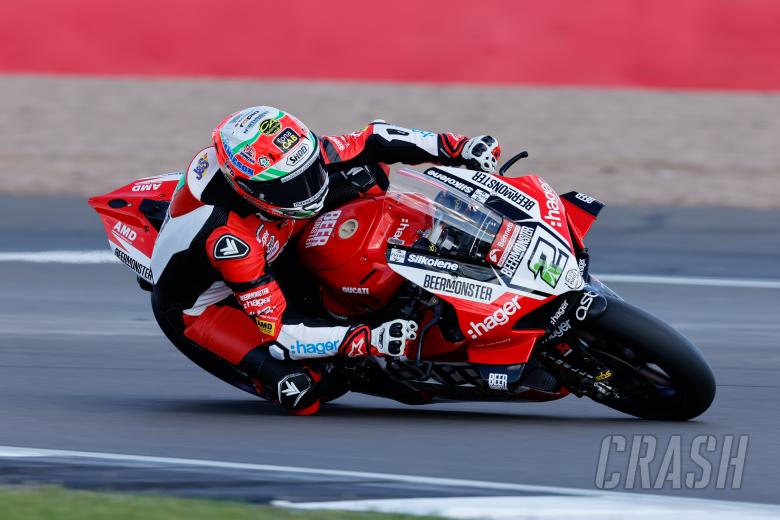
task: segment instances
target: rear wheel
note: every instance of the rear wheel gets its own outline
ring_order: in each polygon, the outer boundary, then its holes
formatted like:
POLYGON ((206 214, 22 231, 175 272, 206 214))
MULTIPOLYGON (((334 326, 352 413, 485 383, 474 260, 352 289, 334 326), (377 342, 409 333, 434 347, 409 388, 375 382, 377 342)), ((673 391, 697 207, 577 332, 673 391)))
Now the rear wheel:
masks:
POLYGON ((614 373, 607 383, 617 390, 619 396, 599 397, 597 401, 619 411, 645 419, 674 420, 688 420, 698 416, 708 409, 714 398, 716 385, 712 371, 699 349, 690 341, 663 321, 619 299, 609 297, 607 308, 603 315, 584 326, 581 337, 588 345, 588 351, 614 373))

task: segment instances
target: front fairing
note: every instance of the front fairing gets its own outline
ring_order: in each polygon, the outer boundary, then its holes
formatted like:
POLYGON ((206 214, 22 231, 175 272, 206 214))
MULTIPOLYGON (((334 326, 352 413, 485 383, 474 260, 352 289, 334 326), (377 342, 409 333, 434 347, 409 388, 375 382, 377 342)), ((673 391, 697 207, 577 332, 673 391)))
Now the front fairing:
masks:
POLYGON ((515 296, 535 307, 543 301, 567 292, 581 289, 584 285, 570 241, 543 214, 548 198, 547 191, 540 186, 536 193, 531 190, 523 191, 501 179, 483 173, 453 168, 436 167, 420 172, 403 168, 393 176, 384 208, 385 213, 410 212, 426 214, 432 225, 410 245, 395 243, 392 237, 388 240, 387 261, 392 269, 416 284, 452 303, 469 302, 483 307, 474 311, 488 312, 497 305, 501 305, 515 296))
MULTIPOLYGON (((564 294, 581 290, 584 285, 567 228, 556 229, 557 218, 566 223, 564 209, 551 188, 536 176, 507 180, 479 172, 453 168, 436 167, 420 172, 404 168, 393 175, 384 210, 394 222, 413 214, 424 214, 431 225, 417 233, 416 241, 405 236, 401 244, 389 238, 385 255, 388 266, 409 281, 450 304, 465 342, 457 347, 472 364, 507 365, 527 362, 538 339, 547 332, 547 320, 534 312, 564 294)), ((441 350, 426 340, 422 358, 441 350)))

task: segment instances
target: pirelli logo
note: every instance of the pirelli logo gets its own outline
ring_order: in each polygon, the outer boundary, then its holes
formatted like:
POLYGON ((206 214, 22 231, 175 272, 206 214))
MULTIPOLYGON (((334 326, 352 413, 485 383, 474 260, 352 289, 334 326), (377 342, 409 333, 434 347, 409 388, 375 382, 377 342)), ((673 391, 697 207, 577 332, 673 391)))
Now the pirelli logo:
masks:
POLYGON ((261 318, 256 318, 255 320, 258 327, 261 333, 270 336, 274 336, 275 332, 276 324, 272 322, 260 319, 261 318))

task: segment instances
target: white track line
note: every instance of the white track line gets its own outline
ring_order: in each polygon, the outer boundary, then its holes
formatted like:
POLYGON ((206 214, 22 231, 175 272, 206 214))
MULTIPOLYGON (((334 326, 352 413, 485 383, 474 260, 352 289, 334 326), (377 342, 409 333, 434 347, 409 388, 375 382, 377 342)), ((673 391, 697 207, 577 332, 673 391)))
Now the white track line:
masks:
POLYGON ((736 279, 693 277, 662 276, 648 275, 594 274, 596 277, 606 282, 670 285, 706 286, 715 287, 754 288, 780 289, 780 280, 762 279, 736 279))
POLYGON ((286 501, 273 501, 274 506, 311 510, 372 511, 388 513, 437 516, 455 519, 508 520, 582 520, 587 519, 610 520, 656 520, 660 518, 684 518, 688 520, 762 520, 777 519, 780 512, 780 506, 643 495, 636 494, 629 496, 604 493, 600 496, 585 496, 461 497, 363 500, 328 502, 294 503, 286 501))
POLYGON ((378 479, 399 482, 451 487, 467 487, 483 489, 529 492, 551 493, 577 496, 604 494, 596 491, 568 488, 456 479, 342 470, 323 469, 299 467, 193 459, 77 451, 4 446, 0 446, 0 458, 64 457, 71 458, 87 458, 101 460, 148 463, 246 470, 294 473, 363 479, 378 479))
POLYGON ((273 505, 306 509, 372 510, 442 515, 452 518, 491 518, 509 520, 576 518, 621 519, 648 519, 677 512, 685 512, 685 517, 697 520, 744 519, 775 519, 780 517, 780 506, 762 504, 686 498, 558 487, 408 475, 232 462, 110 453, 0 446, 0 458, 33 458, 40 457, 96 460, 271 472, 277 472, 386 481, 449 487, 511 491, 535 494, 538 496, 471 497, 341 501, 333 502, 295 503, 276 501, 273 505))
POLYGON ((0 262, 54 263, 79 264, 91 264, 112 263, 119 262, 110 250, 57 250, 53 251, 4 252, 0 252, 0 262))
MULTIPOLYGON (((780 289, 780 280, 764 279, 740 279, 670 276, 607 274, 596 274, 595 276, 606 282, 646 284, 745 288, 780 289)), ((119 262, 109 250, 60 250, 57 251, 0 252, 0 262, 62 263, 73 264, 91 264, 114 263, 119 262)))

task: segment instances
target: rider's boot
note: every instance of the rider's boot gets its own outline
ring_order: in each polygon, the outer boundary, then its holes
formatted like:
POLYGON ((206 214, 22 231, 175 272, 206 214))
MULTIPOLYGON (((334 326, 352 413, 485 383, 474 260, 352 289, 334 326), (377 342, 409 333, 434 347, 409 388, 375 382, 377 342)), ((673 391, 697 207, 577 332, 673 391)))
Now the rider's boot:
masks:
POLYGON ((249 374, 255 384, 259 394, 277 403, 287 410, 296 415, 310 415, 316 413, 319 409, 322 397, 327 393, 328 387, 321 372, 300 362, 275 359, 265 347, 259 347, 247 355, 241 363, 241 367, 249 374))

